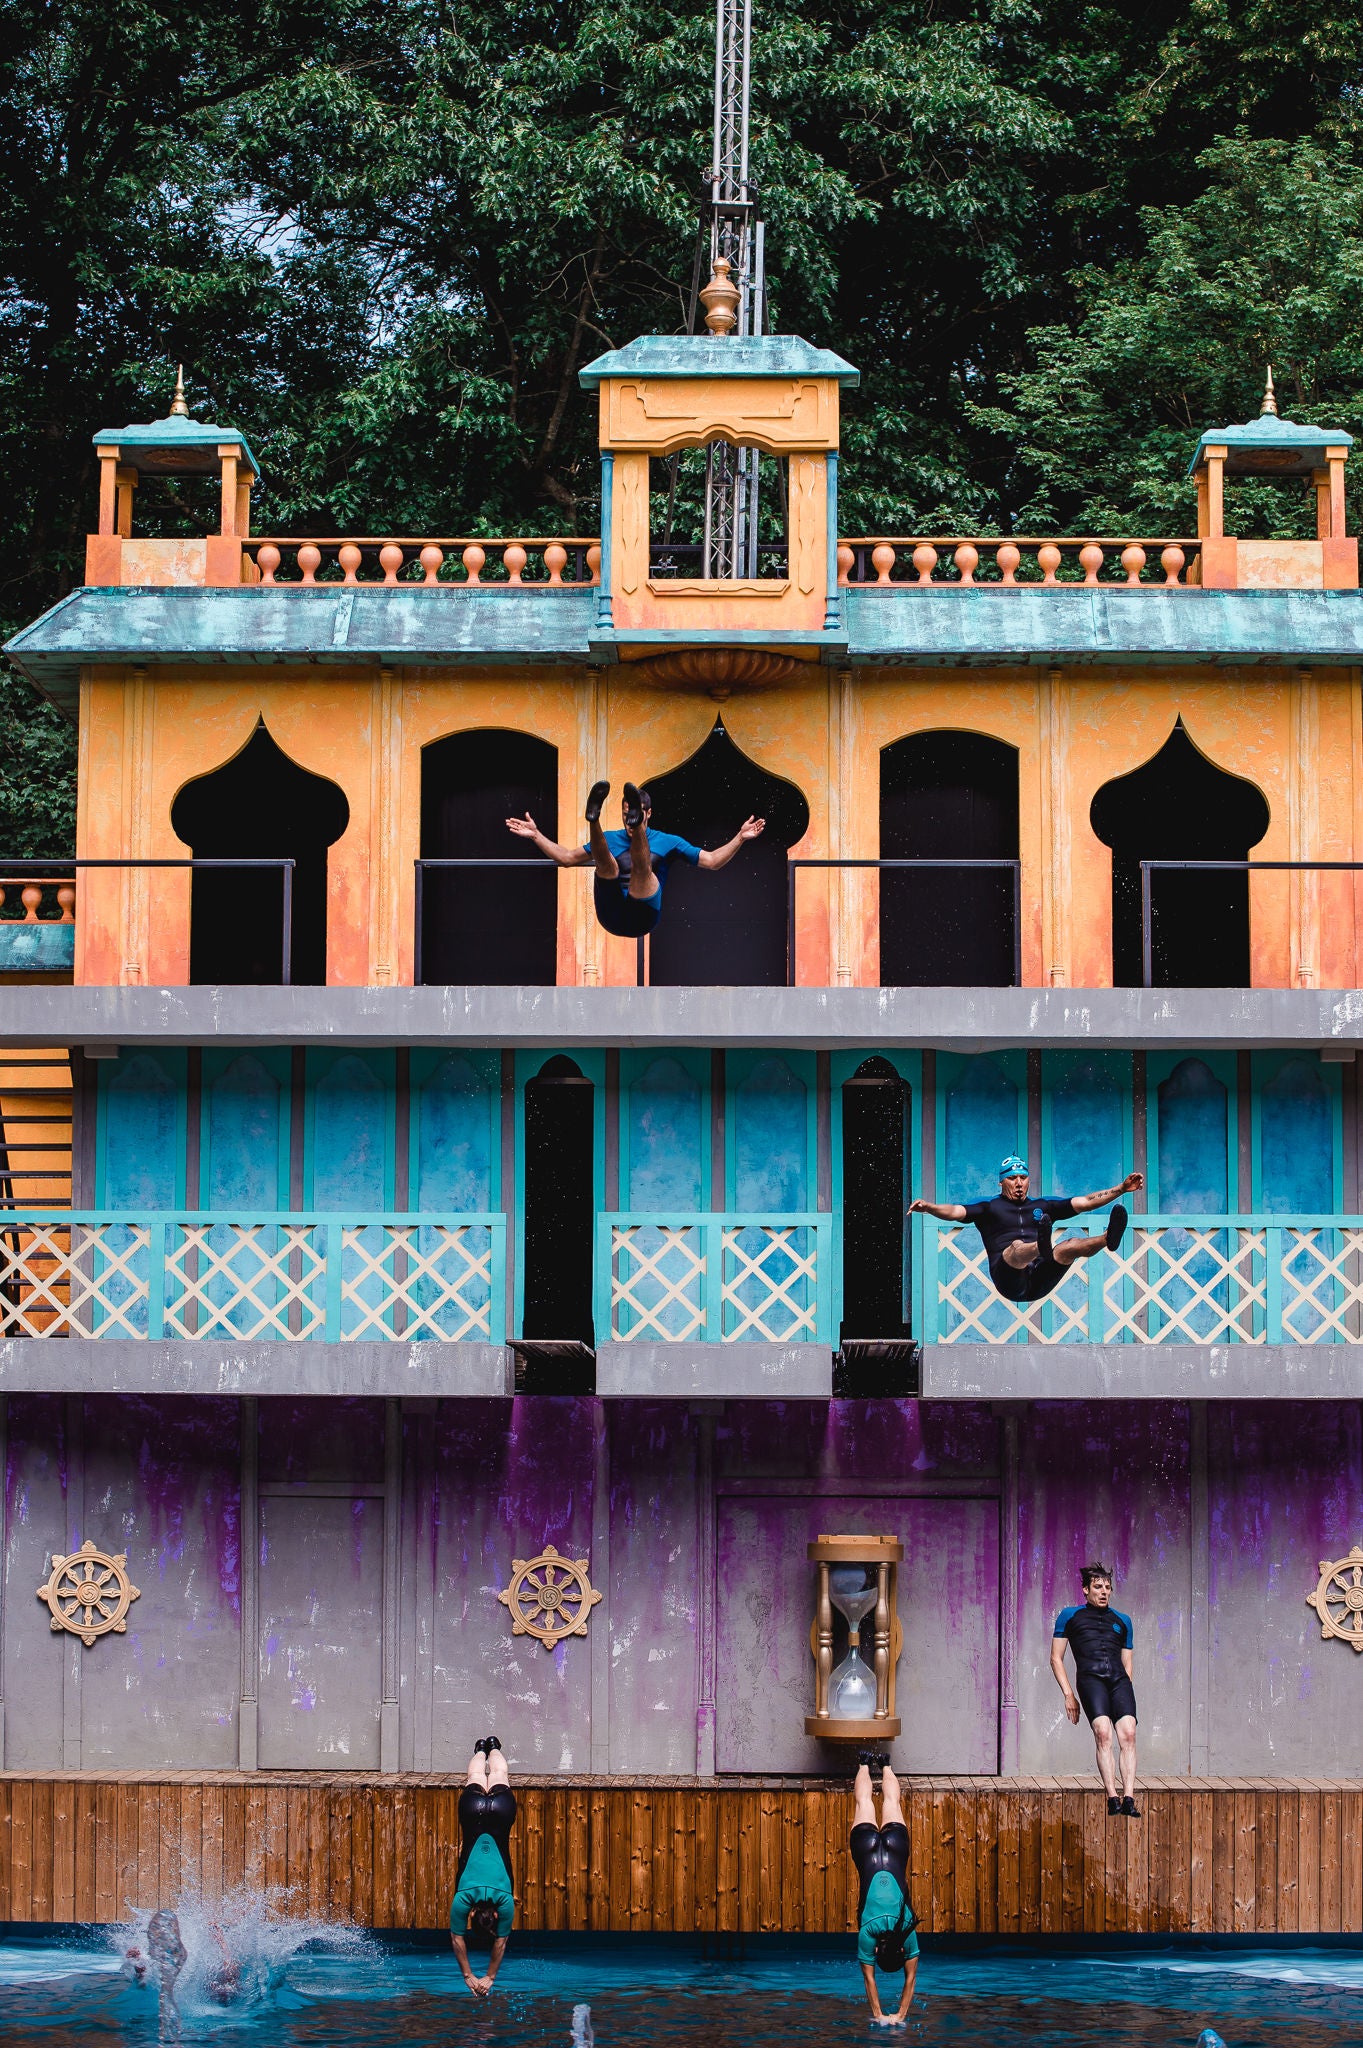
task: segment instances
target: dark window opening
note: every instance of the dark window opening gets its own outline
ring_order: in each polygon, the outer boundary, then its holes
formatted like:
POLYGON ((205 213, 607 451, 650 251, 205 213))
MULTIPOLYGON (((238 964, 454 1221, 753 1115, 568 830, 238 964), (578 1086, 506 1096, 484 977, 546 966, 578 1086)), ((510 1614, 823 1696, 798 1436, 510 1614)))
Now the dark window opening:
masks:
POLYGON ((674 833, 710 851, 728 842, 750 815, 767 819, 763 835, 743 845, 725 868, 707 872, 674 860, 669 867, 661 919, 649 941, 649 979, 656 986, 780 986, 786 982, 786 862, 789 849, 808 831, 809 806, 796 785, 770 773, 738 749, 719 718, 701 748, 678 768, 649 780, 653 829, 674 833))
POLYGON ((560 1054, 549 1059, 524 1088, 524 1277, 522 1337, 593 1343, 592 1282, 595 1217, 594 1141, 594 1086, 572 1060, 560 1054))
MULTIPOLYGON (((1113 980, 1118 987, 1143 984, 1141 859, 1244 859, 1268 829, 1270 807, 1253 783, 1217 768, 1191 741, 1180 718, 1160 752, 1138 769, 1103 786, 1093 798, 1090 816, 1095 835, 1112 849, 1113 980)), ((1248 874, 1165 871, 1151 874, 1152 984, 1157 987, 1244 987, 1250 982, 1250 895, 1248 874)))
POLYGON ((887 1059, 877 1056, 863 1061, 841 1089, 843 1176, 843 1289, 842 1338, 897 1338, 906 1336, 905 1212, 908 1192, 910 1088, 887 1059))
POLYGON ((427 745, 422 756, 421 857, 523 861, 524 873, 505 868, 427 869, 422 878, 422 981, 428 984, 555 985, 557 974, 557 871, 532 842, 508 832, 506 818, 529 813, 548 837, 557 838, 558 767, 556 747, 533 736, 503 729, 459 733, 427 745))
MULTIPOLYGON (((242 751, 216 771, 185 784, 170 810, 173 830, 195 858, 293 858, 291 978, 296 985, 324 985, 327 975, 327 848, 342 836, 349 821, 348 802, 338 785, 297 765, 280 749, 262 720, 242 751)), ((281 981, 283 950, 283 880, 279 869, 194 870, 191 889, 190 981, 194 984, 278 985, 281 981)))
MULTIPOLYGON (((1016 749, 1000 740, 964 731, 939 731, 906 736, 881 750, 880 853, 882 859, 1017 859, 1019 849, 1018 757, 1016 749)), ((1014 983, 1016 950, 1015 882, 1012 870, 925 868, 919 871, 883 870, 880 877, 881 985, 926 987, 1010 986, 1014 983)))
POLYGON ((706 547, 707 476, 716 472, 712 519, 718 512, 729 540, 713 572, 726 578, 785 578, 788 574, 788 462, 750 446, 720 443, 650 460, 650 577, 696 579, 707 575, 707 559, 714 563, 722 537, 712 526, 710 555, 706 547), (750 516, 755 491, 756 529, 750 516))

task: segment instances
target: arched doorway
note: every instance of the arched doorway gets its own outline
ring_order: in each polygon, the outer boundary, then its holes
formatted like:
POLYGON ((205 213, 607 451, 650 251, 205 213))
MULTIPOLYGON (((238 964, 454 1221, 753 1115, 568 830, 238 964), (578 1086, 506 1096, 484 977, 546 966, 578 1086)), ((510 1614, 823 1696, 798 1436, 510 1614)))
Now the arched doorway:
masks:
POLYGON ((421 857, 523 862, 524 872, 499 867, 425 871, 422 901, 422 982, 432 984, 554 985, 557 973, 557 871, 532 842, 509 833, 505 820, 529 812, 548 837, 557 838, 558 769, 556 748, 542 739, 509 729, 464 731, 431 743, 422 753, 421 857))
POLYGON ((893 1064, 881 1055, 863 1059, 841 1087, 843 1222, 843 1284, 842 1339, 895 1339, 907 1335, 905 1276, 905 1215, 909 1182, 908 1144, 910 1089, 893 1064))
MULTIPOLYGON (((1017 750, 1003 741, 976 733, 946 730, 910 735, 882 748, 880 774, 880 854, 883 859, 1017 860, 1019 847, 1017 750)), ((925 869, 919 871, 881 871, 881 984, 885 986, 1010 986, 1015 980, 1016 934, 1014 879, 1010 870, 925 869)))
MULTIPOLYGON (((301 768, 280 749, 261 719, 246 746, 222 767, 183 786, 171 809, 172 829, 195 858, 293 858, 291 981, 301 985, 325 984, 327 949, 327 848, 342 836, 350 820, 347 798, 334 782, 301 768)), ((277 985, 281 980, 283 948, 283 890, 280 870, 248 869, 194 870, 191 891, 190 981, 195 984, 277 985)))
MULTIPOLYGON (((1216 767, 1192 742, 1180 717, 1160 752, 1136 770, 1103 785, 1092 800, 1090 819, 1096 836, 1112 849, 1113 981, 1118 987, 1143 984, 1141 860, 1243 860, 1268 829, 1269 804, 1254 784, 1216 767)), ((1163 871, 1151 874, 1152 986, 1242 987, 1250 981, 1250 893, 1247 873, 1163 871)))
POLYGON ((566 1054, 550 1057, 524 1087, 524 1272, 522 1338, 567 1341, 593 1345, 592 1287, 595 1216, 595 1084, 566 1054))
POLYGON ((749 815, 766 817, 766 830, 719 872, 703 872, 675 862, 669 873, 663 917, 650 940, 649 974, 654 986, 781 986, 786 982, 786 859, 789 850, 808 830, 809 805, 795 784, 768 772, 740 750, 719 718, 701 748, 679 767, 649 780, 653 825, 711 850, 729 840, 749 815))

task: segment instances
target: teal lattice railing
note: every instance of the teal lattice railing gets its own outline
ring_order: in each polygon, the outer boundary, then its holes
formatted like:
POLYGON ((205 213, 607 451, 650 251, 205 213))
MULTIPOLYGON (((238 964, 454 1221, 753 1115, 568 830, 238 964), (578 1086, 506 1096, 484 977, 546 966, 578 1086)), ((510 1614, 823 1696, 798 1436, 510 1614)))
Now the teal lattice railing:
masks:
POLYGON ((498 1214, 421 1215, 60 1212, 7 1212, 0 1221, 0 1330, 7 1336, 160 1339, 503 1342, 505 1334, 505 1216, 498 1214))
POLYGON ((671 1213, 602 1213, 598 1217, 595 1295, 596 1333, 613 1341, 734 1343, 744 1342, 832 1344, 837 1279, 832 1215, 821 1213, 671 1213))
POLYGON ((1053 1293, 1034 1305, 1002 1300, 990 1281, 983 1246, 974 1227, 950 1225, 919 1215, 913 1216, 914 1297, 921 1305, 918 1334, 925 1343, 1295 1344, 1363 1343, 1363 1216, 1347 1216, 1243 1214, 1135 1216, 1119 1250, 1076 1263, 1053 1293))

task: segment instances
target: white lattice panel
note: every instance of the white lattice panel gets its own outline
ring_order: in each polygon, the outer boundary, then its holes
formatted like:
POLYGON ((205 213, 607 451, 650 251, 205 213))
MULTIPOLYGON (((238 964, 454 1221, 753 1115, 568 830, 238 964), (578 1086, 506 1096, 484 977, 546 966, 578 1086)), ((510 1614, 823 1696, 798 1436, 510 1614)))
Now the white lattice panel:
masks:
POLYGON ((814 1340, 816 1319, 816 1238, 809 1226, 746 1225, 723 1228, 723 1342, 814 1340), (800 1239, 808 1249, 800 1250, 800 1239))
POLYGON ((492 1239, 486 1225, 347 1226, 343 1232, 341 1339, 348 1341, 402 1337, 415 1340, 484 1341, 490 1338, 492 1293, 492 1239))
POLYGON ((1104 1274, 1104 1341, 1150 1344, 1263 1343, 1266 1339, 1267 1277, 1265 1230, 1238 1226, 1185 1226, 1144 1229, 1137 1222, 1120 1252, 1099 1254, 1109 1263, 1104 1274))
POLYGON ((0 1230, 0 1321, 9 1335, 28 1336, 113 1335, 145 1337, 149 1293, 147 1261, 150 1233, 144 1226, 127 1223, 104 1227, 57 1220, 49 1224, 26 1222, 0 1230))
POLYGON ((217 1222, 202 1224, 174 1224, 166 1252, 165 1335, 201 1338, 305 1338, 321 1336, 325 1319, 322 1282, 326 1263, 316 1244, 316 1227, 310 1224, 217 1222))
POLYGON ((614 1341, 681 1342, 703 1335, 706 1321, 704 1291, 707 1270, 703 1226, 653 1224, 612 1226, 610 1331, 614 1341))
POLYGON ((1363 1229, 1343 1227, 1334 1229, 1285 1229, 1282 1233, 1281 1275, 1283 1340, 1305 1344, 1333 1341, 1360 1342, 1363 1331, 1363 1229))

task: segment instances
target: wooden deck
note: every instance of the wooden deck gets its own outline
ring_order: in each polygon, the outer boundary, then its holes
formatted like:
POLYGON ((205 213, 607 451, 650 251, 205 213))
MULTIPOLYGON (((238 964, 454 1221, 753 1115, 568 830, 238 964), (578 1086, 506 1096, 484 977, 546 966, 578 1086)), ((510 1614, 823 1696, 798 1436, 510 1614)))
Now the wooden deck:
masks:
MULTIPOLYGON (((1141 1785, 1142 1821, 1108 1820, 1102 1795, 1082 1778, 908 1780, 912 1902, 927 1933, 1025 1935, 1360 1933, 1363 1929, 1363 1781, 1150 1778, 1141 1785)), ((115 1922, 130 1907, 172 1906, 191 1893, 212 1900, 239 1885, 279 1888, 281 1910, 394 1930, 445 1926, 457 1855, 458 1780, 401 1776, 70 1773, 39 1777, 0 1774, 0 1922, 115 1922)), ((720 1933, 841 1932, 852 1928, 855 1896, 846 1844, 851 1798, 846 1783, 776 1780, 617 1780, 558 1778, 519 1782, 520 1817, 514 1840, 519 1926, 526 1929, 720 1933)))

